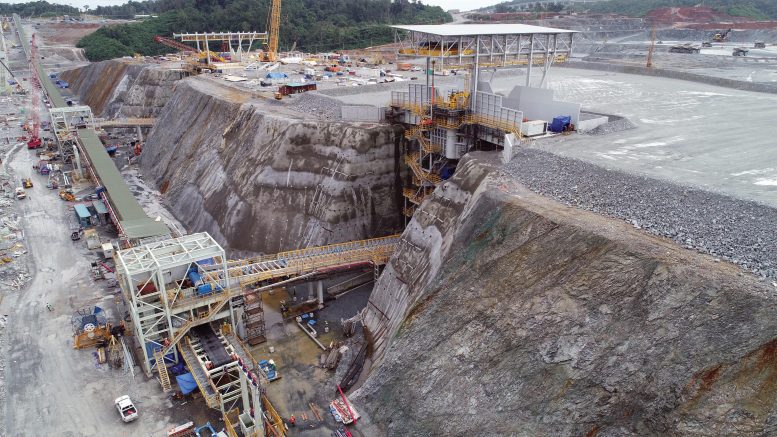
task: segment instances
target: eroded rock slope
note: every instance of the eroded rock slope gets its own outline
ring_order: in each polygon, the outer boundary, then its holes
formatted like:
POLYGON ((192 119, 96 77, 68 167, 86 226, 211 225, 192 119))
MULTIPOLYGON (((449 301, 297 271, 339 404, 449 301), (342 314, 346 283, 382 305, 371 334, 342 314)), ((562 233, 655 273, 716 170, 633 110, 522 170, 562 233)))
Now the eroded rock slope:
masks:
POLYGON ((90 106, 95 116, 110 118, 153 118, 157 116, 172 95, 174 84, 187 75, 183 70, 172 68, 157 64, 149 64, 123 59, 114 59, 91 64, 83 67, 63 72, 62 79, 68 82, 73 91, 79 98, 81 103, 90 106))
POLYGON ((399 182, 399 145, 401 130, 385 125, 323 121, 303 116, 285 107, 284 103, 257 98, 209 79, 199 77, 180 81, 147 140, 141 161, 144 174, 156 182, 176 216, 190 231, 207 231, 234 250, 271 253, 284 250, 378 236, 398 230, 401 223, 401 190, 399 182))
POLYGON ((686 250, 667 240, 647 234, 626 223, 562 205, 532 193, 514 181, 484 154, 463 161, 454 177, 442 185, 415 215, 403 237, 404 241, 380 279, 367 307, 366 324, 375 343, 373 372, 353 398, 369 415, 373 435, 769 435, 774 433, 777 395, 777 299, 774 289, 733 265, 686 250))

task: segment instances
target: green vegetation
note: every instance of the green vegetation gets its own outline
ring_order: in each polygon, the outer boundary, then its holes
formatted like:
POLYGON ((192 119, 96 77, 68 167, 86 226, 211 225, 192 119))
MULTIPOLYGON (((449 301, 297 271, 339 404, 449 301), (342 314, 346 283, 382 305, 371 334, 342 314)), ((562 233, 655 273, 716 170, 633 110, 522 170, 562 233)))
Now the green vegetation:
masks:
MULTIPOLYGON (((154 35, 171 36, 174 32, 233 31, 266 31, 270 0, 158 0, 156 1, 130 2, 121 6, 98 7, 90 13, 118 18, 129 18, 137 14, 158 14, 156 18, 147 19, 141 22, 104 27, 79 41, 78 46, 84 48, 87 57, 94 61, 135 54, 154 55, 169 53, 171 49, 153 42, 154 35)), ((385 24, 437 24, 451 21, 451 16, 438 7, 426 6, 417 1, 398 0, 283 0, 281 24, 280 47, 288 49, 296 41, 298 50, 313 51, 355 48, 381 44, 393 41, 393 31, 385 24)), ((219 50, 219 46, 213 45, 210 49, 219 50)))
POLYGON ((6 3, 0 3, 0 15, 8 16, 16 13, 25 18, 30 17, 47 17, 67 15, 72 15, 79 16, 80 10, 74 7, 65 5, 54 4, 43 1, 35 1, 37 2, 19 3, 12 4, 6 3))
MULTIPOLYGON (((652 10, 664 7, 691 7, 700 5, 699 0, 611 0, 595 3, 588 3, 577 7, 593 12, 610 13, 616 13, 631 16, 644 16, 652 10)), ((703 5, 734 16, 748 17, 756 20, 769 19, 777 19, 777 2, 773 0, 706 0, 703 5)))

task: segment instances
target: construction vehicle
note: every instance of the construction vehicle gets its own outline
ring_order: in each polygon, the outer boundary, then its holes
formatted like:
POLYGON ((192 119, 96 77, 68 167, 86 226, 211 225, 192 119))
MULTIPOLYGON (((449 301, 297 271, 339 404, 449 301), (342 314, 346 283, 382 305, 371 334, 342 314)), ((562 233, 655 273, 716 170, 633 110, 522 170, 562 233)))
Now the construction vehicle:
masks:
POLYGON ((136 408, 128 395, 123 395, 115 400, 115 405, 121 417, 123 422, 127 423, 136 420, 138 416, 137 408, 136 408))
POLYGON ((701 46, 703 47, 701 48, 710 48, 712 47, 712 43, 708 41, 704 41, 706 42, 702 42, 701 46))
POLYGON ((66 201, 71 202, 75 201, 75 196, 68 190, 62 190, 59 192, 59 196, 62 200, 66 201))
POLYGON ((33 184, 31 178, 23 178, 22 181, 22 187, 25 188, 32 188, 33 186, 33 184))
POLYGON ((267 62, 276 62, 278 55, 280 20, 281 0, 272 0, 271 11, 269 18, 268 28, 269 36, 268 47, 264 55, 263 60, 267 62))
POLYGON ((25 191, 23 187, 17 187, 15 191, 15 195, 18 200, 22 200, 26 198, 27 196, 25 191))
POLYGON ((766 46, 765 42, 761 41, 755 41, 754 44, 754 48, 761 49, 765 49, 766 47, 766 46))
POLYGON ((677 45, 670 47, 669 52, 672 53, 677 53, 696 54, 700 53, 700 47, 694 45, 690 43, 683 44, 677 45))
POLYGON ((738 57, 744 57, 748 55, 749 51, 750 50, 740 47, 738 47, 733 49, 732 54, 733 56, 738 57))
POLYGON ((712 38, 712 42, 723 42, 727 40, 732 30, 730 27, 728 30, 720 32, 715 33, 712 38))

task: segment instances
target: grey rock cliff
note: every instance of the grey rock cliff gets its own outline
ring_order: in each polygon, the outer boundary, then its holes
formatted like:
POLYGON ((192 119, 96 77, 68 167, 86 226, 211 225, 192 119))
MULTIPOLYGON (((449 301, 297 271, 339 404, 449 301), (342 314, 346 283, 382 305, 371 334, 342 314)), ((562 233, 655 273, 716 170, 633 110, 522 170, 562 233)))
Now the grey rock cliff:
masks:
POLYGON ((775 432, 777 392, 777 297, 774 289, 732 265, 695 253, 616 220, 567 207, 528 191, 499 169, 485 154, 463 160, 454 178, 437 189, 403 234, 404 242, 379 281, 368 306, 366 324, 375 343, 373 372, 352 398, 366 412, 374 435, 770 435, 775 432))

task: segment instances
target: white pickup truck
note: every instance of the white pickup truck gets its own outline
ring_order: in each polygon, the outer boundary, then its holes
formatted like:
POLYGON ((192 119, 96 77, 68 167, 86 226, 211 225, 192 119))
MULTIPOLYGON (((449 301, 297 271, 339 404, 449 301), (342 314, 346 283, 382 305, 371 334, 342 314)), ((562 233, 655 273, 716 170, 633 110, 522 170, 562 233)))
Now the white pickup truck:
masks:
POLYGON ((136 408, 128 395, 125 395, 120 397, 115 400, 115 405, 120 414, 122 419, 125 423, 130 422, 138 418, 138 413, 136 408))

